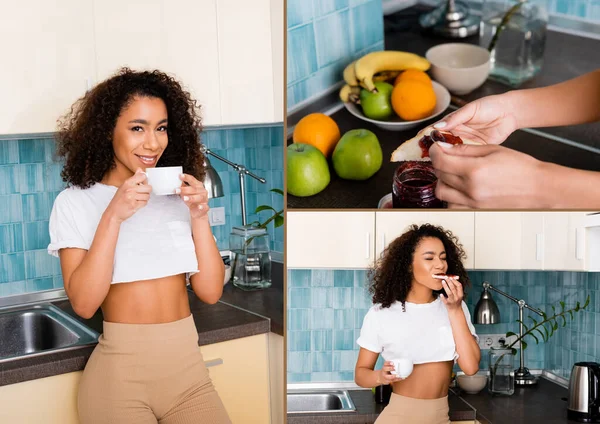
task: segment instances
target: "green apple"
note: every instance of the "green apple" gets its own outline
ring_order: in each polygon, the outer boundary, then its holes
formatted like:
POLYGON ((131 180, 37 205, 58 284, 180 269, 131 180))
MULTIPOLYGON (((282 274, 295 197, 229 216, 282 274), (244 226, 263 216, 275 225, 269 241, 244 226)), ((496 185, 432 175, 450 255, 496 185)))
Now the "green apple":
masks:
POLYGON ((295 196, 302 197, 312 196, 320 192, 327 187, 330 181, 330 176, 329 167, 326 159, 322 152, 314 146, 303 143, 293 143, 287 147, 287 192, 295 196))
POLYGON ((372 92, 365 89, 361 89, 360 96, 360 102, 364 115, 368 118, 378 120, 387 120, 394 115, 394 112, 391 103, 391 95, 393 88, 391 84, 384 82, 375 82, 375 86, 378 92, 372 92))
POLYGON ((366 180, 376 173, 381 168, 383 159, 382 150, 379 141, 374 133, 365 129, 357 129, 346 132, 340 139, 333 153, 332 158, 333 166, 335 171, 340 178, 351 180, 366 180))

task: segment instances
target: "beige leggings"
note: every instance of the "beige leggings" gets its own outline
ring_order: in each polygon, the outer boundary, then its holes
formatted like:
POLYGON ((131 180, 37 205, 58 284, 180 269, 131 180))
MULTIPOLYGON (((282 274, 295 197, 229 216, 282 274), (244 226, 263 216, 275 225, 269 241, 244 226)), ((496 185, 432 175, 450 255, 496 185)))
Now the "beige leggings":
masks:
POLYGON ((78 411, 81 424, 198 424, 231 424, 230 420, 208 374, 198 344, 198 333, 191 315, 175 322, 156 324, 127 324, 104 322, 103 333, 84 370, 78 391, 78 411))
POLYGON ((449 415, 448 397, 433 399, 419 399, 407 397, 392 393, 389 404, 384 409, 375 422, 377 424, 450 424, 449 415))

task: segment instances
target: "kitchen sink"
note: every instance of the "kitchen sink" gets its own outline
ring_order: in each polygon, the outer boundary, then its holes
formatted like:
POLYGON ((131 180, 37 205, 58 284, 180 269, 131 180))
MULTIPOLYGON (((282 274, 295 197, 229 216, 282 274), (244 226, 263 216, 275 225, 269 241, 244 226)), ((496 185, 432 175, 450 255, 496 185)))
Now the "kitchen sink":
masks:
POLYGON ((287 397, 287 411, 289 414, 304 413, 328 413, 355 412, 356 409, 349 395, 348 391, 344 390, 299 390, 288 390, 287 397))
POLYGON ((93 330, 85 326, 58 308, 48 303, 34 305, 20 306, 0 309, 0 362, 75 349, 83 346, 96 344, 99 334, 93 330))

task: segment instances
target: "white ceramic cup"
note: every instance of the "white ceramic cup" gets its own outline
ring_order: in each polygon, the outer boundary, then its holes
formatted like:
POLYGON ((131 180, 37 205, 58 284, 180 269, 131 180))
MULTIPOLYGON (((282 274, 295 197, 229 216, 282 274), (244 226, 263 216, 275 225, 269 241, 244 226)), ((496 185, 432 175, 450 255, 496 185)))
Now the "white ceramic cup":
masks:
POLYGON ((413 361, 409 358, 399 358, 391 361, 394 365, 395 370, 391 372, 396 376, 404 379, 408 377, 412 373, 413 369, 413 361))
POLYGON ((175 194, 175 189, 181 187, 182 182, 178 176, 183 173, 182 166, 174 166, 172 167, 164 167, 148 168, 145 170, 148 180, 148 184, 152 186, 152 192, 156 195, 168 195, 175 194))

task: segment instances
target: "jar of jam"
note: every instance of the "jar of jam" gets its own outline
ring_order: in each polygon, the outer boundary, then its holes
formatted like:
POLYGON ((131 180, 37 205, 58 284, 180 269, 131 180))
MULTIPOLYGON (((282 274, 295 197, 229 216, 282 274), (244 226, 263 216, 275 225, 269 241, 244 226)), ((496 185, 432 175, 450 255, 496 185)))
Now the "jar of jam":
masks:
POLYGON ((444 206, 442 201, 435 197, 435 189, 437 181, 431 162, 421 161, 406 161, 399 166, 394 174, 392 194, 393 208, 443 208, 444 206))

